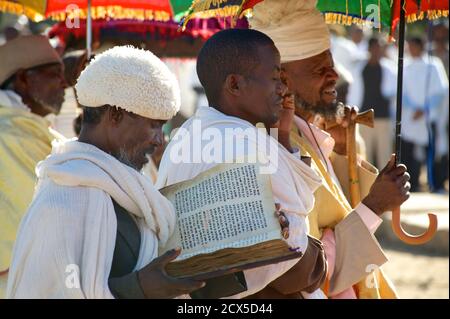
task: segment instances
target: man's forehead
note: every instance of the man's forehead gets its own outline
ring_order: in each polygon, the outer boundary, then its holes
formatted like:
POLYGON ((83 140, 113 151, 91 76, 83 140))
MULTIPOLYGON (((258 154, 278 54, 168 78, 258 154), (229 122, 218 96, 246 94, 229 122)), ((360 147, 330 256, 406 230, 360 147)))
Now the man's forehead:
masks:
POLYGON ((33 67, 28 69, 28 70, 35 71, 59 71, 64 69, 64 65, 61 63, 49 63, 51 64, 46 64, 33 67))
POLYGON ((262 45, 258 45, 257 47, 257 51, 260 56, 264 56, 266 58, 271 58, 280 59, 280 54, 278 50, 275 45, 264 44, 262 45))
POLYGON ((304 69, 315 69, 323 67, 328 66, 333 63, 332 55, 330 51, 331 50, 327 50, 315 56, 313 56, 305 59, 287 62, 282 64, 282 71, 285 71, 291 67, 300 67, 304 69))
POLYGON ((158 124, 163 125, 167 123, 169 121, 167 120, 155 120, 158 124))
POLYGON ((147 127, 149 126, 153 128, 161 127, 168 122, 167 121, 167 120, 156 119, 145 116, 140 115, 126 110, 120 107, 115 107, 111 106, 111 108, 115 108, 119 110, 124 113, 128 119, 132 121, 128 123, 130 123, 134 126, 147 127))
POLYGON ((146 120, 144 121, 152 125, 153 126, 162 126, 167 123, 167 120, 152 119, 147 117, 140 117, 146 120))
POLYGON ((270 69, 271 71, 275 71, 280 72, 281 70, 280 54, 277 48, 273 45, 264 45, 258 47, 258 52, 260 59, 264 59, 266 61, 260 61, 263 63, 260 63, 259 67, 262 67, 266 69, 270 69))

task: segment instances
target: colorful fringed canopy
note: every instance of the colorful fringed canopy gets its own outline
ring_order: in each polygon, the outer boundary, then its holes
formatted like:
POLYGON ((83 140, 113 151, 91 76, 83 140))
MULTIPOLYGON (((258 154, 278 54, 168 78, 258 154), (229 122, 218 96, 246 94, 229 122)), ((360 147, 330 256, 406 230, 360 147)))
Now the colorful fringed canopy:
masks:
MULTIPOLYGON (((319 0, 317 6, 320 11, 324 13, 326 22, 330 24, 342 24, 346 25, 370 23, 376 22, 372 25, 378 29, 388 30, 393 33, 399 21, 400 5, 399 0, 328 0, 319 0)), ((434 19, 444 17, 448 17, 449 4, 448 0, 406 0, 405 11, 406 22, 411 23, 425 18, 430 19, 434 19)))
MULTIPOLYGON (((330 24, 342 24, 347 25, 372 23, 374 27, 386 30, 394 30, 399 20, 399 12, 400 0, 318 0, 317 8, 324 14, 326 22, 330 24)), ((191 17, 211 17, 218 16, 222 17, 229 16, 238 17, 250 11, 252 7, 263 0, 194 0, 190 9, 184 20, 185 24, 191 17)), ((423 18, 433 19, 443 17, 448 17, 449 4, 449 0, 407 0, 405 8, 407 22, 414 22, 423 18)))
MULTIPOLYGON (((221 19, 210 18, 212 19, 191 19, 188 24, 185 32, 179 32, 179 24, 172 20, 166 22, 129 20, 125 19, 118 20, 110 19, 97 19, 92 21, 92 41, 95 47, 104 44, 108 46, 113 45, 132 45, 150 50, 156 55, 160 57, 187 58, 195 58, 206 40, 215 33, 231 26, 231 18, 221 19)), ((60 42, 67 48, 76 49, 84 49, 87 32, 87 24, 86 20, 80 20, 79 28, 71 28, 67 27, 64 21, 54 24, 47 32, 49 38, 58 38, 60 42)), ((246 19, 241 19, 237 21, 236 27, 243 28, 248 28, 248 24, 246 19)))
MULTIPOLYGON (((93 19, 103 19, 107 18, 116 19, 131 19, 161 21, 177 20, 185 14, 191 5, 192 0, 91 0, 91 10, 93 19)), ((0 0, 0 11, 18 14, 24 14, 34 21, 40 21, 47 18, 55 20, 62 21, 69 17, 73 17, 75 13, 81 19, 86 19, 87 13, 88 0, 0 0)))

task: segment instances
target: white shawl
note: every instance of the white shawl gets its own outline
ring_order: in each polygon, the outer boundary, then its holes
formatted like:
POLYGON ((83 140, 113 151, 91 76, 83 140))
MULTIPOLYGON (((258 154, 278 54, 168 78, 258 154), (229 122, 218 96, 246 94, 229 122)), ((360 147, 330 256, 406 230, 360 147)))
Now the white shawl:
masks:
POLYGON ((23 103, 22 98, 15 92, 11 90, 0 90, 0 106, 5 107, 18 109, 26 111, 30 111, 29 107, 23 103))
MULTIPOLYGON (((193 157, 213 143, 218 142, 225 148, 234 142, 236 149, 235 158, 249 158, 248 148, 242 147, 246 143, 258 143, 256 150, 260 151, 269 149, 271 154, 278 154, 277 163, 277 169, 271 176, 272 189, 275 203, 280 203, 281 207, 287 214, 290 224, 290 235, 287 241, 291 247, 298 247, 304 252, 307 246, 307 224, 305 220, 314 203, 313 193, 320 184, 320 179, 311 168, 279 145, 277 141, 266 134, 266 140, 253 140, 244 134, 236 134, 232 140, 228 139, 224 140, 216 139, 212 141, 205 139, 201 141, 195 140, 190 141, 192 147, 189 151, 193 157), (194 144, 200 142, 201 148, 196 150, 194 144)), ((185 140, 180 135, 190 133, 190 136, 198 139, 205 133, 207 128, 215 128, 219 130, 222 136, 226 136, 225 130, 232 128, 256 129, 251 123, 235 117, 228 116, 210 107, 199 107, 195 115, 186 121, 167 147, 161 161, 156 186, 159 188, 193 178, 200 173, 214 167, 218 163, 208 163, 204 161, 187 163, 174 163, 173 159, 177 149, 187 144, 189 139, 185 140), (201 131, 197 133, 194 122, 201 123, 201 131)), ((244 271, 248 287, 247 291, 232 297, 240 298, 253 294, 264 288, 267 284, 279 277, 297 263, 298 259, 244 271)), ((223 149, 223 162, 229 161, 223 149)))
POLYGON ((73 140, 53 146, 52 155, 38 164, 36 170, 38 182, 33 200, 20 226, 14 249, 7 290, 7 298, 113 298, 108 287, 108 279, 112 262, 117 229, 117 222, 111 197, 121 206, 131 213, 137 222, 141 233, 141 247, 136 269, 140 269, 147 264, 158 255, 158 242, 163 245, 172 233, 175 225, 175 214, 171 203, 163 197, 146 177, 92 145, 73 140))

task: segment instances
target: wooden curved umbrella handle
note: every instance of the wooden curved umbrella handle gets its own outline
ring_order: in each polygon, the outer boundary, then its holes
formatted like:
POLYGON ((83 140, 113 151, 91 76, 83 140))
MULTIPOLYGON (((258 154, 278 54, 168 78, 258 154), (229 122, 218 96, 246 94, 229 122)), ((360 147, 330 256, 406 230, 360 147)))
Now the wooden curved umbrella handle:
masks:
POLYGON ((437 220, 437 216, 433 214, 429 213, 428 216, 429 220, 429 224, 428 228, 425 233, 417 236, 409 234, 402 228, 400 220, 400 206, 392 211, 392 227, 393 231, 398 238, 404 242, 411 245, 418 245, 423 244, 427 242, 432 239, 437 230, 438 223, 437 220))

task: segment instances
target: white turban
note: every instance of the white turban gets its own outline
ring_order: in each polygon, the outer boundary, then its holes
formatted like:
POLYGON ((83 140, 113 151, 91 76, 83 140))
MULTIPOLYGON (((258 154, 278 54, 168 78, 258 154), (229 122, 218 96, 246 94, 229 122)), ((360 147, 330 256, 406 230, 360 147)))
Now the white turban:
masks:
POLYGON ((119 107, 128 111, 144 117, 160 120, 169 120, 177 113, 180 107, 180 90, 176 77, 161 60, 149 51, 135 48, 130 46, 116 46, 96 56, 92 62, 82 71, 75 86, 79 103, 84 106, 93 107, 99 107, 107 104, 119 107))
POLYGON ((316 8, 317 0, 266 0, 257 4, 253 10, 253 17, 249 18, 251 28, 263 32, 272 38, 281 55, 281 62, 287 62, 305 59, 322 53, 330 48, 330 37, 328 28, 321 13, 316 8))

